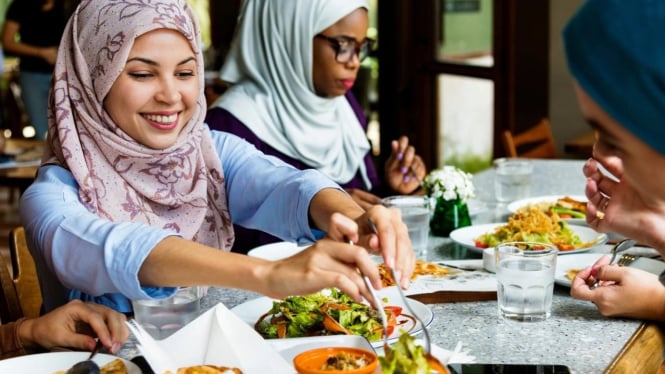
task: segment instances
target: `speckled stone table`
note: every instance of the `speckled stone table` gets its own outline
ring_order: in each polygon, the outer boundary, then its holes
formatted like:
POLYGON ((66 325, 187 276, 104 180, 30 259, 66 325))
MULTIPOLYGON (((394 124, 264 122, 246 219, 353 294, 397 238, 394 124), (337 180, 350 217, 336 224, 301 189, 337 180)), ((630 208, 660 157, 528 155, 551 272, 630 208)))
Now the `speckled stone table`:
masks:
MULTIPOLYGON (((525 323, 504 320, 498 316, 496 301, 429 304, 435 318, 429 327, 434 343, 446 349, 453 349, 458 340, 463 342, 464 350, 483 363, 518 363, 561 364, 569 366, 574 373, 602 373, 607 369, 641 325, 641 321, 622 319, 612 319, 601 316, 593 304, 571 298, 567 288, 556 285, 551 318, 543 322, 525 323)), ((583 161, 573 160, 536 160, 532 188, 532 196, 559 194, 582 195, 584 190, 583 161)), ((477 190, 477 198, 484 208, 471 218, 475 223, 502 222, 508 213, 505 207, 494 202, 493 181, 493 170, 489 169, 474 176, 474 184, 477 190)), ((427 255, 427 260, 439 260, 480 258, 479 254, 454 243, 448 238, 430 237, 430 248, 427 255)), ((261 296, 255 293, 232 289, 210 288, 203 302, 203 309, 207 310, 220 302, 230 308, 261 296)), ((131 338, 121 352, 122 357, 132 358, 136 354, 131 338)), ((609 246, 602 246, 598 251, 607 251, 609 246)))

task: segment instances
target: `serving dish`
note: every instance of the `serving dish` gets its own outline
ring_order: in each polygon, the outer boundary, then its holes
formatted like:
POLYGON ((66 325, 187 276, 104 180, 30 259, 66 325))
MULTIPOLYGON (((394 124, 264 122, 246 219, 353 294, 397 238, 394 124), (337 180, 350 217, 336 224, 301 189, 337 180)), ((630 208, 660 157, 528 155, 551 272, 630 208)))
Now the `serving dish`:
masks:
MULTIPOLYGON (((260 297, 238 305, 230 310, 249 325, 253 327, 260 317, 271 309, 273 301, 279 301, 268 297, 260 297)), ((412 335, 417 335, 422 333, 422 325, 403 314, 398 319, 398 326, 389 337, 389 342, 396 341, 403 330, 412 335)), ((403 307, 406 311, 406 306, 401 300, 395 286, 390 286, 377 291, 378 297, 387 300, 385 305, 398 306, 403 307)), ((428 326, 433 321, 433 314, 430 308, 426 305, 416 300, 409 299, 409 304, 421 320, 428 326)), ((373 347, 381 347, 384 341, 380 340, 374 342, 370 342, 373 347)))
POLYGON ((571 287, 571 281, 565 276, 569 270, 581 270, 590 266, 598 260, 604 254, 600 253, 581 253, 567 256, 558 256, 557 261, 554 280, 556 284, 566 287, 571 287))
MULTIPOLYGON (((546 203, 550 203, 555 204, 557 200, 566 196, 578 201, 583 202, 589 201, 584 195, 548 195, 544 196, 533 197, 522 199, 514 201, 507 205, 507 209, 512 213, 514 213, 518 210, 528 205, 546 203)), ((586 218, 569 218, 564 220, 570 224, 581 225, 586 225, 586 218)))
POLYGON ((333 347, 347 347, 364 349, 370 351, 375 352, 374 348, 367 339, 361 336, 353 335, 331 335, 327 336, 318 336, 304 337, 285 339, 266 339, 265 341, 288 362, 293 362, 294 357, 303 352, 314 348, 333 347))
MULTIPOLYGON (((71 352, 53 352, 33 354, 2 360, 0 360, 0 373, 20 373, 43 374, 53 374, 60 371, 64 373, 77 362, 87 360, 91 352, 81 352, 73 351, 71 352)), ((99 353, 94 356, 92 360, 100 366, 100 367, 120 357, 107 354, 99 353)), ((140 368, 133 363, 121 358, 127 368, 128 374, 142 374, 140 368)))
MULTIPOLYGON (((457 229, 450 233, 450 239, 459 244, 477 253, 482 253, 485 248, 480 248, 475 246, 474 239, 483 234, 493 232, 497 227, 505 225, 507 223, 486 223, 488 224, 473 225, 457 229)), ((608 239, 607 234, 597 232, 589 227, 574 225, 568 225, 580 238, 584 242, 593 242, 594 244, 590 247, 558 252, 561 255, 565 255, 589 251, 605 243, 608 239)))
POLYGON ((369 374, 374 373, 378 366, 378 357, 374 351, 360 348, 350 347, 319 347, 302 352, 294 357, 293 361, 296 371, 300 374, 324 374, 328 373, 332 374, 336 373, 357 374, 369 374), (354 358, 365 362, 364 366, 354 369, 346 370, 322 369, 322 367, 331 357, 335 357, 340 354, 345 354, 354 358))

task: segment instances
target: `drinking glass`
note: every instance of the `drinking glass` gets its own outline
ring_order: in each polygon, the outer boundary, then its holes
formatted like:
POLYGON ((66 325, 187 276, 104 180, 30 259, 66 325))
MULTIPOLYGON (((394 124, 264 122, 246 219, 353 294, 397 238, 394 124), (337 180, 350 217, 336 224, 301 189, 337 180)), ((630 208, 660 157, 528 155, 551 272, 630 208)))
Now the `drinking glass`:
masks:
POLYGON ((155 339, 160 340, 169 336, 200 315, 201 309, 201 305, 202 289, 196 285, 191 287, 182 287, 172 297, 165 299, 150 299, 132 300, 132 304, 134 311, 134 317, 139 324, 155 339))
POLYGON ((505 203, 528 197, 530 194, 533 166, 529 160, 523 159, 518 159, 505 158, 494 161, 495 173, 495 197, 498 202, 505 203))
POLYGON ((428 243, 430 214, 432 209, 429 197, 423 196, 416 196, 400 195, 384 198, 382 202, 384 206, 389 207, 396 208, 400 210, 403 222, 407 225, 409 237, 417 257, 422 257, 426 255, 428 243))
POLYGON ((519 321, 542 321, 550 317, 554 285, 554 277, 558 250, 554 245, 534 242, 510 242, 500 244, 495 247, 495 267, 498 287, 497 295, 499 315, 507 319, 519 321))

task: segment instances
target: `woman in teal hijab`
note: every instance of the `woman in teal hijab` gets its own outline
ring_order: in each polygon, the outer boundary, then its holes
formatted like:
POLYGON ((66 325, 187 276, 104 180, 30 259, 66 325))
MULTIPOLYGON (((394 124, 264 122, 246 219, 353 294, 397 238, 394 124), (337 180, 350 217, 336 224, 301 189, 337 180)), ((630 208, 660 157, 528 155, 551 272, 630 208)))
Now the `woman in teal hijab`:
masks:
MULTIPOLYGON (((575 80, 575 88, 580 106, 587 122, 598 132, 592 158, 584 165, 584 172, 587 177, 586 194, 589 199, 587 221, 592 228, 604 232, 615 232, 649 245, 665 254, 665 143, 665 22, 665 2, 649 0, 588 0, 578 11, 564 30, 564 41, 569 68, 575 80), (612 176, 601 170, 603 166, 612 176)), ((657 275, 629 267, 607 266, 610 258, 604 257, 591 267, 579 273, 572 283, 571 293, 573 297, 594 302, 602 315, 665 321, 665 288, 657 275), (600 287, 592 288, 587 286, 596 279, 601 280, 600 287)))

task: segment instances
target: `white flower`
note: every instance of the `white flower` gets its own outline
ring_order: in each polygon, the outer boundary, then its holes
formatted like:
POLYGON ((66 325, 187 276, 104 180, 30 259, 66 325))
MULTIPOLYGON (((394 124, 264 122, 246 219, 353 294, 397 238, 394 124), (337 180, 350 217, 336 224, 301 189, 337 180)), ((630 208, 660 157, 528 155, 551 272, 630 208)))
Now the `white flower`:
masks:
POLYGON ((459 199, 465 202, 469 199, 474 196, 474 187, 472 181, 472 175, 461 170, 453 166, 447 165, 442 168, 433 170, 424 178, 423 185, 428 195, 433 198, 443 197, 444 200, 454 200, 459 199))

